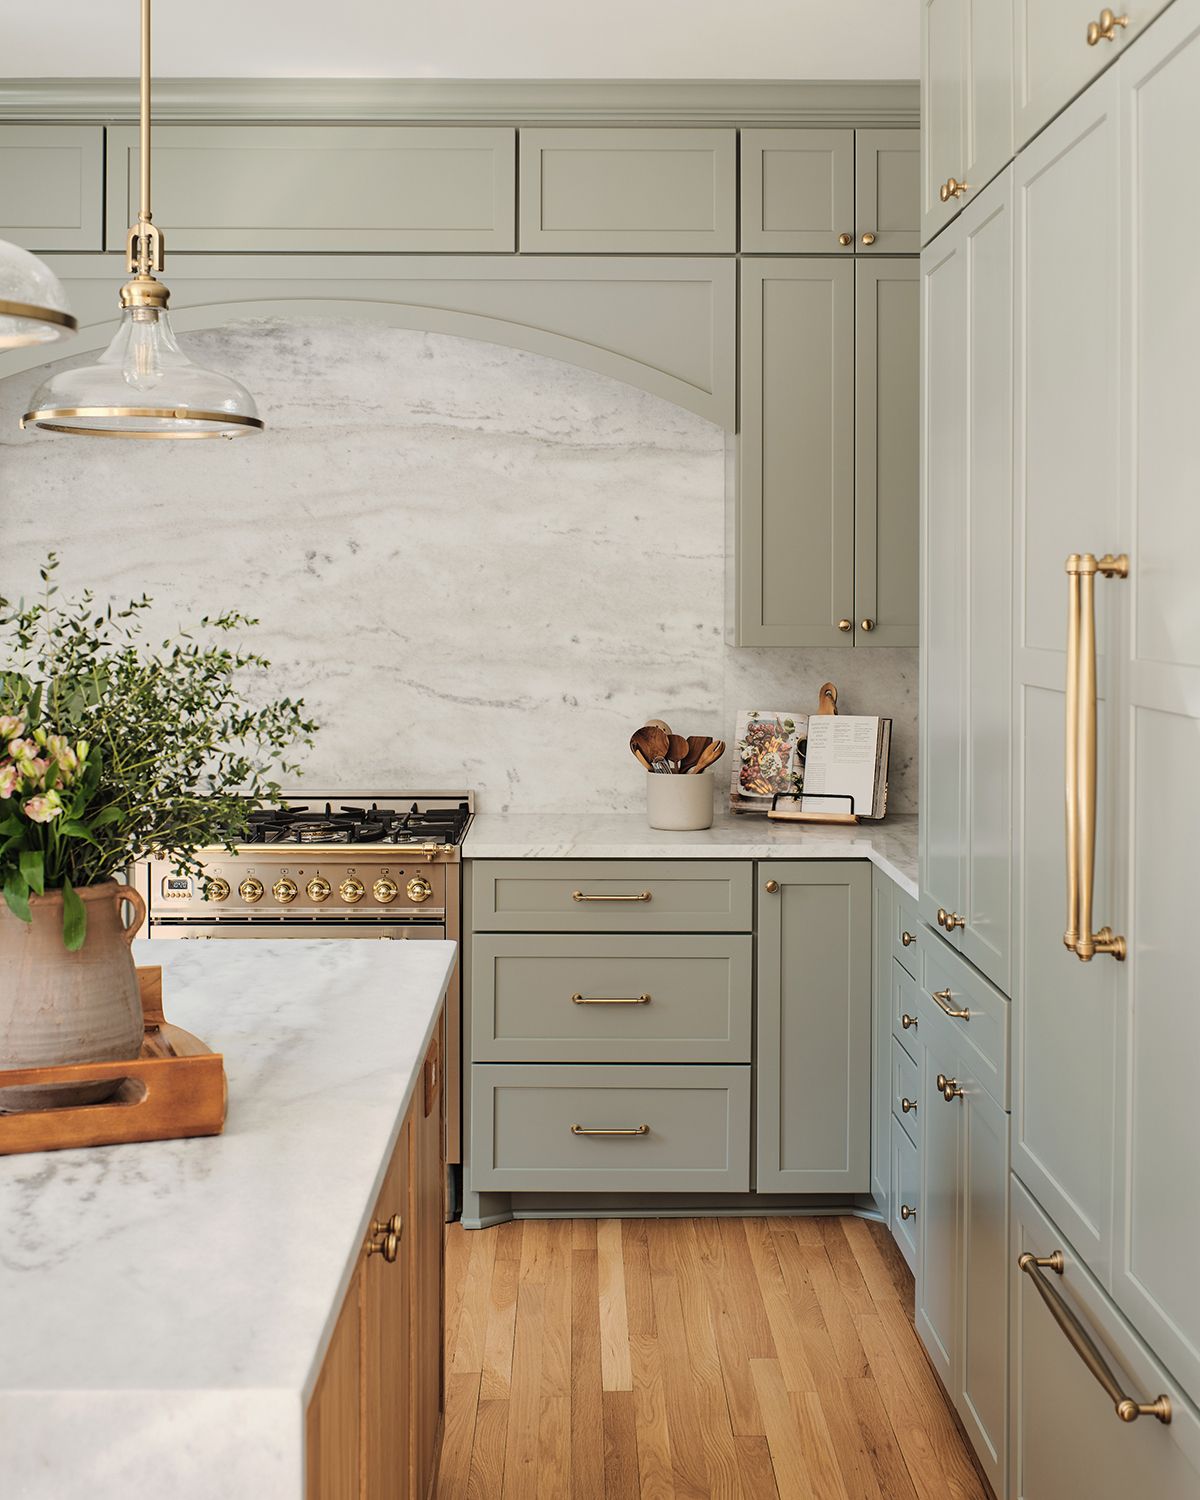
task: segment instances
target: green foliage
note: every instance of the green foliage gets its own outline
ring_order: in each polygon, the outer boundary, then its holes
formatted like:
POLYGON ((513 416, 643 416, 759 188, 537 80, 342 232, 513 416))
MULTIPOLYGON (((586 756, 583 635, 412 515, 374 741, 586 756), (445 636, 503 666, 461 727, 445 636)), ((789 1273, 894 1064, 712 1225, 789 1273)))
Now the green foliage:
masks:
POLYGON ((275 774, 295 774, 295 750, 310 745, 317 726, 305 716, 303 699, 284 698, 253 705, 249 688, 260 685, 269 661, 235 644, 237 635, 258 621, 235 611, 201 619, 196 628, 153 646, 144 640, 152 600, 145 595, 120 609, 98 606, 90 590, 71 600, 59 598, 54 576, 58 558, 52 553, 41 571, 43 593, 33 604, 0 598, 0 890, 12 915, 29 922, 29 894, 61 889, 64 896, 64 941, 77 950, 86 936, 86 909, 76 889, 109 879, 152 850, 182 871, 201 874, 196 850, 219 844, 231 850, 251 808, 280 798, 275 774))

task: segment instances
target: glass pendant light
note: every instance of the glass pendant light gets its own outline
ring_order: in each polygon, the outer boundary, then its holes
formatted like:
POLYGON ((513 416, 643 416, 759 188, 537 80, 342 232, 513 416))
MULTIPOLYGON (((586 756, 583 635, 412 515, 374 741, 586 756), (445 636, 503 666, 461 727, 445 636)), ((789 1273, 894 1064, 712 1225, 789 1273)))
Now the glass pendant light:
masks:
POLYGON ((78 435, 165 439, 230 438, 263 430, 251 394, 237 380, 194 364, 177 344, 167 312, 169 289, 153 275, 164 268, 164 236, 152 220, 150 194, 150 0, 141 0, 140 138, 140 208, 127 240, 127 268, 132 277, 120 289, 121 320, 116 335, 95 364, 54 374, 36 392, 20 426, 78 435))
POLYGON ((5 241, 0 241, 0 349, 51 343, 76 331, 77 321, 70 311, 64 291, 57 278, 44 263, 25 249, 5 241))

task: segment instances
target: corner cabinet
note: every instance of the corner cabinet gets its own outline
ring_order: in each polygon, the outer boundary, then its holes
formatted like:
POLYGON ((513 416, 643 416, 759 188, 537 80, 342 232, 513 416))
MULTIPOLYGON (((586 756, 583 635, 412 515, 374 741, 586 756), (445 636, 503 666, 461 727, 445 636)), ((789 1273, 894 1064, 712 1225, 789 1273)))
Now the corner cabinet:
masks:
POLYGON ((917 640, 917 459, 918 282, 915 262, 899 259, 859 260, 815 257, 743 260, 741 267, 740 460, 737 559, 737 638, 739 646, 912 646, 917 640))
POLYGON ((870 1054, 872 987, 872 897, 870 868, 865 862, 773 861, 757 864, 758 898, 757 1192, 852 1193, 870 1192, 871 1073, 866 1061, 870 1054))

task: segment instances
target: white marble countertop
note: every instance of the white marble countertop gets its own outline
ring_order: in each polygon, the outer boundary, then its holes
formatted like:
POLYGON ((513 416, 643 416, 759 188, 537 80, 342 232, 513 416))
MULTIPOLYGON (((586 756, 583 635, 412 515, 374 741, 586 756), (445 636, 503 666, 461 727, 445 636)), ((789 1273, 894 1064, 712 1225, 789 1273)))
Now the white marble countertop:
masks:
POLYGON ((719 812, 711 829, 693 832, 651 830, 643 814, 477 814, 462 848, 467 859, 570 858, 727 859, 869 859, 913 898, 917 896, 917 817, 898 815, 881 822, 847 826, 774 822, 757 815, 719 812))
POLYGON ((177 1500, 303 1499, 304 1410, 429 1042, 454 955, 453 943, 288 942, 135 943, 137 962, 163 964, 165 1014, 224 1054, 230 1095, 225 1133, 217 1137, 0 1157, 0 1492, 9 1500, 125 1497, 149 1488, 177 1500))

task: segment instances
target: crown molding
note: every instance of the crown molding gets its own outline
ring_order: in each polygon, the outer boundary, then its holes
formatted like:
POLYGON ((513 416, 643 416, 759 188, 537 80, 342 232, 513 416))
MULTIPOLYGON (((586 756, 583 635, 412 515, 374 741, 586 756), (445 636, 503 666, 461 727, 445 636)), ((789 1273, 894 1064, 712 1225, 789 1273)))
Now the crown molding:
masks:
MULTIPOLYGON (((164 78, 154 82, 154 116, 160 122, 440 122, 526 124, 583 123, 734 125, 917 126, 920 95, 916 81, 704 80, 549 80, 164 78)), ((15 122, 127 122, 137 119, 136 79, 12 79, 0 81, 0 120, 15 122)))

